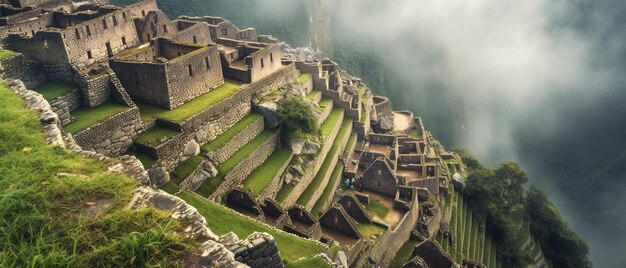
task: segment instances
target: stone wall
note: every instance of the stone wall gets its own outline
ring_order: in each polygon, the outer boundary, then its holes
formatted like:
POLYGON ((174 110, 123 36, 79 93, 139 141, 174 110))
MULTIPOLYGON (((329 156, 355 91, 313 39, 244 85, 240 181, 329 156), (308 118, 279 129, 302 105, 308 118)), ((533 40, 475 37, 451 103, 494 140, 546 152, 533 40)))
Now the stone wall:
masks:
POLYGON ((259 135, 264 129, 264 117, 260 117, 240 132, 234 136, 221 148, 213 152, 210 152, 206 155, 212 160, 218 163, 222 163, 232 156, 233 154, 250 141, 259 135))
POLYGON ((40 31, 34 36, 30 38, 14 34, 10 34, 5 40, 5 48, 18 52, 23 53, 27 58, 38 62, 47 79, 55 81, 71 81, 73 77, 72 67, 68 64, 70 62, 67 54, 65 44, 62 37, 62 33, 56 32, 40 31))
POLYGON ((251 96, 254 91, 254 88, 248 85, 244 85, 238 92, 218 103, 180 123, 172 123, 171 127, 180 131, 197 131, 205 128, 207 122, 213 122, 211 121, 222 120, 233 124, 224 124, 229 127, 240 120, 246 115, 250 113, 251 107, 251 96))
POLYGON ((342 111, 340 117, 337 122, 322 145, 322 148, 318 156, 315 160, 310 162, 308 167, 306 168, 305 173, 301 178, 300 181, 294 188, 285 200, 280 204, 284 207, 288 207, 294 204, 300 196, 303 193, 314 178, 321 167, 328 153, 329 152, 342 124, 343 118, 343 113, 342 111))
POLYGON ((211 199, 216 200, 220 200, 231 190, 239 186, 247 176, 259 166, 271 155, 278 144, 280 132, 276 131, 265 141, 260 145, 254 151, 227 174, 225 175, 222 183, 211 196, 211 199))
POLYGON ((265 77, 257 81, 250 84, 249 86, 254 87, 256 94, 262 96, 267 94, 278 89, 287 84, 297 83, 298 79, 298 73, 296 68, 294 64, 290 64, 282 67, 276 71, 265 77))
POLYGON ((278 45, 272 44, 247 56, 244 61, 250 69, 251 75, 251 81, 254 82, 259 80, 281 69, 282 65, 281 58, 282 58, 280 49, 278 45))
POLYGON ((333 107, 333 103, 331 99, 329 106, 328 104, 326 107, 321 107, 320 105, 321 111, 318 117, 317 118, 317 124, 320 125, 325 121, 332 111, 333 107))
POLYGON ((119 113, 104 121, 79 132, 74 135, 74 138, 79 145, 86 149, 90 149, 107 156, 119 156, 125 153, 139 133, 142 128, 142 124, 138 108, 134 107, 123 112, 119 113))
POLYGON ((76 109, 81 106, 82 102, 82 98, 79 87, 68 93, 58 97, 50 101, 51 108, 59 117, 63 126, 71 122, 70 112, 76 109))
POLYGON ((431 177, 429 178, 419 179, 411 181, 407 184, 409 185, 417 187, 424 188, 428 189, 429 192, 434 195, 438 195, 439 193, 439 179, 436 177, 431 177))
POLYGON ((306 206, 307 211, 312 209, 326 188, 333 172, 337 164, 341 165, 339 164, 339 158, 343 152, 351 134, 352 126, 351 128, 352 121, 349 121, 350 126, 348 131, 344 135, 343 137, 336 137, 336 139, 341 139, 338 144, 338 147, 334 155, 327 155, 325 159, 333 159, 333 163, 330 165, 326 171, 326 174, 323 174, 323 180, 319 187, 314 192, 306 206))
POLYGON ((416 191, 414 192, 413 201, 410 207, 410 211, 405 214, 394 230, 388 230, 377 242, 370 252, 370 257, 374 259, 377 263, 383 267, 387 267, 391 262, 402 245, 409 240, 412 231, 415 227, 419 218, 419 204, 416 191))
POLYGON ((18 53, 14 56, 10 57, 0 60, 0 77, 4 79, 19 79, 23 81, 27 86, 35 86, 44 80, 45 80, 45 76, 41 70, 36 62, 26 58, 22 53, 18 53))
POLYGON ((268 268, 283 268, 284 265, 276 244, 273 237, 266 233, 255 232, 249 236, 235 243, 226 246, 235 254, 235 260, 248 265, 253 268, 259 267, 268 268))
POLYGON ((84 104, 89 107, 95 107, 101 104, 110 99, 111 96, 110 81, 109 75, 105 73, 95 77, 91 77, 81 72, 76 71, 74 75, 74 81, 80 86, 84 100, 84 104))

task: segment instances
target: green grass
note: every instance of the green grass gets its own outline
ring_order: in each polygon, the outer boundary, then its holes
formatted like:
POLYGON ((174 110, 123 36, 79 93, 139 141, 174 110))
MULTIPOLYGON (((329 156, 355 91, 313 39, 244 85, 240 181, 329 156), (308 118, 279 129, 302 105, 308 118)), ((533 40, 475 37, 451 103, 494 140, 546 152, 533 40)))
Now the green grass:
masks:
POLYGON ((152 209, 131 210, 127 206, 138 183, 122 174, 106 172, 105 162, 80 157, 56 146, 46 146, 37 115, 23 105, 22 100, 4 86, 0 86, 0 166, 1 171, 0 190, 0 267, 99 267, 106 266, 119 267, 174 266, 181 265, 185 252, 194 247, 195 242, 180 236, 183 228, 166 213, 152 209), (109 208, 91 216, 82 213, 87 207, 86 202, 100 202, 108 199, 112 204, 109 208))
POLYGON ((420 131, 417 129, 411 129, 409 132, 409 136, 413 138, 420 138, 421 136, 421 131, 420 131))
POLYGON ((215 178, 211 178, 197 189, 196 192, 206 197, 210 196, 219 186, 223 181, 225 176, 242 161, 252 153, 255 149, 269 138, 274 132, 270 130, 265 130, 258 136, 247 144, 241 148, 228 159, 222 163, 217 166, 218 174, 215 178))
POLYGON ((414 248, 417 243, 418 242, 410 240, 405 243, 401 247, 392 261, 389 266, 391 268, 397 268, 402 267, 402 265, 408 261, 414 248))
POLYGON ((273 236, 283 259, 292 262, 304 257, 310 257, 323 252, 327 252, 327 248, 310 240, 303 239, 266 226, 254 220, 235 213, 217 204, 206 201, 191 193, 187 192, 182 192, 179 196, 189 204, 195 207, 200 214, 204 216, 210 229, 215 233, 219 235, 223 235, 231 231, 238 235, 239 238, 244 238, 256 231, 261 232, 267 232, 273 236))
POLYGON ((71 114, 76 120, 67 125, 63 127, 64 130, 71 133, 76 133, 88 128, 96 124, 104 121, 108 119, 114 115, 129 109, 130 108, 114 102, 110 101, 102 104, 98 106, 93 108, 89 108, 83 107, 71 112, 71 114))
POLYGON ((238 122, 230 128, 225 132, 212 141, 206 144, 201 147, 201 152, 206 153, 211 152, 220 149, 236 135, 238 134, 257 120, 263 116, 255 113, 252 113, 247 116, 238 122))
MULTIPOLYGON (((339 148, 341 142, 346 134, 350 128, 350 119, 344 119, 339 131, 323 163, 315 177, 308 186, 302 194, 298 199, 296 203, 303 206, 306 206, 316 191, 321 185, 325 178, 327 172, 333 165, 337 165, 338 160, 334 156, 337 152, 339 148)), ((339 116, 335 116, 329 119, 336 122, 339 118, 339 116)), ((340 109, 338 115, 341 115, 341 110, 340 109)))
POLYGON ((342 115, 343 109, 339 108, 333 108, 333 109, 328 117, 321 126, 320 129, 323 137, 326 137, 332 132, 333 128, 342 115))
POLYGON ((356 226, 360 234, 362 235, 363 239, 370 240, 373 235, 376 235, 377 238, 381 237, 387 230, 387 228, 386 227, 375 224, 356 222, 356 226))
POLYGON ((223 85, 210 91, 172 110, 168 110, 158 106, 144 103, 138 103, 143 120, 157 118, 180 123, 203 111, 235 94, 240 90, 240 86, 227 82, 226 81, 223 85))
POLYGON ((334 169, 328 184, 320 197, 315 204, 311 211, 313 215, 319 216, 324 213, 327 208, 324 206, 326 202, 330 198, 334 198, 331 195, 335 189, 335 185, 337 181, 341 178, 342 169, 342 165, 337 164, 334 169))
POLYGON ((312 79, 312 75, 309 73, 301 73, 298 78, 298 79, 301 84, 309 82, 312 79))
POLYGON ((45 81, 38 86, 32 89, 32 90, 37 92, 41 94, 46 100, 51 101, 58 97, 69 93, 73 90, 77 88, 77 84, 66 82, 59 82, 45 81))
POLYGON ((253 171, 243 182, 244 189, 251 189, 256 197, 270 184, 273 179, 277 174, 279 170, 292 155, 293 154, 291 150, 286 148, 282 148, 284 149, 279 149, 273 152, 271 156, 260 166, 253 171))
POLYGON ((293 262, 288 262, 285 266, 285 268, 322 268, 327 267, 325 268, 329 268, 333 267, 331 266, 327 263, 320 257, 311 257, 313 258, 308 258, 300 260, 293 262))
POLYGON ((156 126, 143 133, 137 138, 136 142, 147 146, 156 147, 175 136, 181 133, 181 132, 167 128, 162 127, 156 126))
POLYGON ((178 185, 188 177, 191 173, 197 169, 204 159, 203 157, 199 156, 194 156, 179 165, 171 174, 171 181, 178 185))
POLYGON ((1 49, 3 50, 0 50, 0 60, 5 59, 16 55, 18 54, 12 51, 8 50, 1 49))
POLYGON ((313 91, 306 96, 306 98, 313 100, 315 99, 322 94, 322 92, 318 90, 315 90, 313 91))
POLYGON ((371 214, 379 217, 384 220, 390 210, 386 207, 379 201, 373 198, 370 198, 370 203, 366 206, 366 210, 371 214))
POLYGON ((140 153, 134 153, 135 157, 141 162, 145 169, 149 169, 156 161, 152 156, 146 154, 140 153))
POLYGON ((352 153, 351 148, 353 147, 357 140, 357 134, 352 133, 347 143, 344 151, 342 155, 343 157, 347 159, 350 155, 352 153))
POLYGON ((179 191, 179 187, 177 185, 170 181, 161 187, 161 189, 170 194, 174 194, 179 191))

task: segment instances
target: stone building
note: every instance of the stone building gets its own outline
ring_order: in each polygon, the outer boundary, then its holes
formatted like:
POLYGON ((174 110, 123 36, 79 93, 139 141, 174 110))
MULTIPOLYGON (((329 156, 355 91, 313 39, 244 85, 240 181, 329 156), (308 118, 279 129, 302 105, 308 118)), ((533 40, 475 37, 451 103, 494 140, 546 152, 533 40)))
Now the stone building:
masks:
POLYGON ((82 70, 93 64, 104 61, 121 51, 139 45, 140 43, 133 19, 147 14, 147 12, 157 10, 156 0, 145 0, 124 8, 107 5, 89 5, 75 12, 55 11, 41 17, 41 26, 38 31, 32 33, 32 36, 17 34, 9 34, 5 44, 8 49, 24 53, 27 57, 32 58, 40 63, 47 77, 52 80, 71 80, 73 65, 82 70))
POLYGON ((143 45, 137 48, 129 50, 110 60, 109 65, 114 70, 132 98, 136 100, 161 106, 168 109, 173 109, 196 97, 210 91, 224 83, 217 47, 213 45, 208 46, 179 43, 167 38, 159 38, 154 40, 148 45, 143 45))

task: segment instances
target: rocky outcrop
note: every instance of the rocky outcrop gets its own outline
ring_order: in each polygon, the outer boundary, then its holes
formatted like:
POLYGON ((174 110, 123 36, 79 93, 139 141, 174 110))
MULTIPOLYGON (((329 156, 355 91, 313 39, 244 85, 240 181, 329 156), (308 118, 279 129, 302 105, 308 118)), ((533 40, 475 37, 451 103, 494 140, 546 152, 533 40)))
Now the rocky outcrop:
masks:
POLYGON ((180 184, 181 189, 192 191, 194 191, 210 178, 217 176, 218 171, 214 165, 208 160, 204 160, 194 172, 187 178, 182 182, 180 184))
POLYGON ((306 154, 314 154, 318 152, 320 148, 320 145, 308 139, 304 138, 292 138, 288 142, 292 150, 295 155, 306 154))
POLYGON ((277 109, 277 104, 273 102, 266 102, 262 103, 254 104, 253 109, 257 112, 263 115, 265 122, 265 126, 268 128, 272 129, 277 127, 281 122, 280 118, 276 111, 277 109))
POLYGON ((216 265, 219 267, 247 267, 235 260, 235 254, 223 245, 219 243, 219 237, 212 232, 207 226, 206 219, 198 213, 196 209, 177 197, 160 190, 156 190, 150 187, 144 186, 136 189, 134 195, 129 204, 128 208, 137 209, 153 207, 157 209, 171 213, 172 218, 180 222, 183 227, 184 235, 192 238, 197 241, 201 242, 200 246, 193 252, 193 256, 190 258, 197 267, 213 267, 216 265))

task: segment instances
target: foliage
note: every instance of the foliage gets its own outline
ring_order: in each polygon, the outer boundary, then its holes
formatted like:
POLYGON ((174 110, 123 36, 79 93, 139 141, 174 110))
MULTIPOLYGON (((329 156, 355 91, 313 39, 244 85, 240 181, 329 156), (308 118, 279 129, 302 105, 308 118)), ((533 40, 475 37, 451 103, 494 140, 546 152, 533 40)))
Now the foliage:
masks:
POLYGON ((454 148, 450 151, 456 152, 460 156, 463 163, 469 170, 470 171, 476 170, 483 169, 483 167, 477 159, 476 159, 466 150, 462 148, 454 148))
POLYGON ((278 104, 277 112, 281 120, 287 134, 290 136, 296 133, 301 133, 307 135, 316 135, 320 132, 314 115, 311 110, 310 106, 300 98, 294 97, 281 100, 278 104))
POLYGON ((133 210, 125 208, 137 183, 126 176, 105 172, 102 162, 79 157, 60 148, 46 145, 36 114, 25 108, 18 97, 3 86, 0 89, 0 171, 0 267, 80 267, 109 266, 113 264, 101 262, 104 251, 107 257, 116 256, 115 262, 124 266, 174 266, 194 243, 179 236, 180 228, 166 213, 152 209, 133 210), (112 202, 112 206, 94 215, 85 214, 88 201, 99 202, 105 200, 112 202), (161 252, 149 251, 152 246, 157 246, 161 252), (139 258, 128 255, 132 252, 141 253, 139 258))
POLYGON ((535 187, 531 187, 527 195, 527 208, 531 221, 531 232, 540 243, 546 257, 551 260, 554 267, 592 267, 588 258, 589 248, 585 241, 583 240, 569 228, 557 210, 542 191, 535 187))

